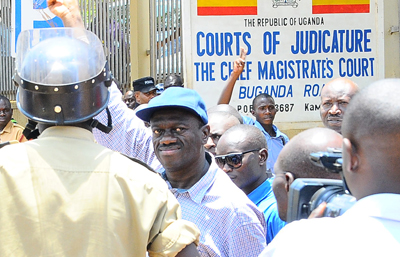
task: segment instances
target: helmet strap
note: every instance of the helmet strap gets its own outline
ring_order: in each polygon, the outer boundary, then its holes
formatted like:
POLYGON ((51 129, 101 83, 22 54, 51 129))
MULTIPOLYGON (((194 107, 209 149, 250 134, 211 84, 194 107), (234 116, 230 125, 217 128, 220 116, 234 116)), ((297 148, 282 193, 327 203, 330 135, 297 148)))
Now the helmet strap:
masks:
POLYGON ((107 106, 106 109, 105 109, 107 113, 108 122, 107 126, 101 123, 97 120, 95 119, 91 119, 90 121, 90 125, 92 128, 96 128, 103 132, 107 134, 112 130, 112 119, 111 114, 107 106))
POLYGON ((38 128, 36 127, 38 123, 34 121, 29 119, 27 125, 26 124, 24 131, 23 129, 23 134, 28 140, 35 139, 40 135, 38 128))

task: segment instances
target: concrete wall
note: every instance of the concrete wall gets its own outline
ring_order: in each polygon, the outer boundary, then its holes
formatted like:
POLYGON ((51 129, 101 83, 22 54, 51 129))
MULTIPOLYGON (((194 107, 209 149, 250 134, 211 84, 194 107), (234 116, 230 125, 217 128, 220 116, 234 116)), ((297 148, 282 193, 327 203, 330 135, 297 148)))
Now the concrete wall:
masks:
POLYGON ((150 27, 149 8, 150 0, 131 0, 130 4, 131 22, 131 79, 133 80, 150 75, 150 55, 147 54, 150 49, 150 27))
POLYGON ((399 1, 393 0, 388 1, 384 1, 384 32, 385 44, 384 48, 385 54, 385 77, 387 78, 400 77, 400 32, 399 34, 400 26, 400 22, 399 12, 400 10, 399 1))

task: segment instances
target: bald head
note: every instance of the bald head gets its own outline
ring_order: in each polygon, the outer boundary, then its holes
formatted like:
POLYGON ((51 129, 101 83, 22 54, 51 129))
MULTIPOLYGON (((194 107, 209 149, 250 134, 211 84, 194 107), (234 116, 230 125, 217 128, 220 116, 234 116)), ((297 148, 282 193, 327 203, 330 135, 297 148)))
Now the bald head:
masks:
POLYGON ((242 117, 236 109, 232 106, 228 104, 219 104, 217 105, 212 107, 207 110, 207 113, 210 114, 214 112, 226 112, 234 116, 239 120, 240 124, 243 124, 243 119, 242 117))
POLYGON ((236 145, 241 145, 247 148, 252 148, 256 149, 267 148, 267 142, 265 137, 261 131, 257 127, 250 125, 243 124, 239 124, 232 127, 225 132, 223 136, 225 142, 229 142, 236 145))
POLYGON ((219 164, 221 169, 225 171, 235 184, 247 194, 249 194, 264 182, 268 177, 266 170, 266 163, 268 155, 266 138, 261 131, 256 127, 251 125, 239 124, 228 129, 221 137, 216 150, 217 155, 216 160, 218 160, 219 156, 226 156, 230 154, 239 154, 241 166, 236 168, 234 168, 227 164, 219 164))
POLYGON ((210 134, 206 144, 204 146, 207 150, 209 152, 215 155, 215 151, 220 138, 228 129, 236 125, 240 124, 239 120, 233 115, 227 112, 210 112, 212 113, 208 113, 208 124, 210 127, 210 134))
POLYGON ((343 134, 344 138, 343 149, 343 172, 349 187, 353 195, 358 199, 376 193, 400 193, 400 122, 400 79, 388 79, 376 82, 363 90, 353 98, 343 121, 343 134))
POLYGON ((327 83, 323 88, 321 92, 321 96, 320 113, 321 119, 325 127, 332 129, 341 134, 341 129, 343 117, 344 113, 346 112, 347 106, 354 95, 359 91, 359 87, 352 81, 348 79, 344 78, 337 78, 327 83))
POLYGON ((284 147, 280 153, 274 168, 276 176, 273 183, 273 189, 277 202, 279 215, 282 220, 286 221, 288 202, 288 196, 289 188, 295 179, 300 178, 316 178, 339 179, 340 177, 338 174, 332 173, 321 167, 319 167, 313 164, 310 159, 310 154, 315 152, 326 151, 328 147, 339 148, 342 146, 342 136, 333 130, 325 128, 313 128, 300 133, 291 139, 284 147))
POLYGON ((275 172, 279 172, 290 171, 297 178, 330 178, 339 179, 340 177, 336 174, 328 172, 324 169, 313 164, 310 160, 310 154, 315 152, 326 151, 328 147, 337 148, 341 148, 342 144, 342 136, 338 133, 332 130, 325 128, 313 128, 304 131, 292 138, 282 150, 276 162, 275 169, 278 168, 275 172))

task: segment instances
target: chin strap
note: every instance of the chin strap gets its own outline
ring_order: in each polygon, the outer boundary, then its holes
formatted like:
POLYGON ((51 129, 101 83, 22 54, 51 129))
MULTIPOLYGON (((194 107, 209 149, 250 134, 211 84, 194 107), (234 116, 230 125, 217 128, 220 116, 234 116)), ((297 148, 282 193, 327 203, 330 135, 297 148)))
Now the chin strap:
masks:
POLYGON ((108 122, 107 126, 105 125, 104 125, 97 120, 95 119, 91 119, 90 121, 90 125, 92 128, 96 128, 103 132, 108 134, 112 129, 112 119, 111 114, 108 108, 108 107, 105 109, 107 113, 108 122))
MULTIPOLYGON (((89 120, 89 123, 92 128, 96 128, 105 133, 109 133, 112 129, 112 119, 111 114, 108 108, 108 107, 104 110, 106 110, 108 119, 108 123, 107 126, 102 124, 98 120, 94 119, 89 120)), ((39 131, 40 130, 36 127, 38 123, 34 121, 29 119, 28 122, 23 131, 23 134, 28 140, 35 139, 40 135, 39 131)))
POLYGON ((27 140, 36 139, 39 135, 40 134, 38 129, 36 127, 38 123, 32 120, 28 120, 28 122, 23 131, 23 135, 25 136, 27 140))

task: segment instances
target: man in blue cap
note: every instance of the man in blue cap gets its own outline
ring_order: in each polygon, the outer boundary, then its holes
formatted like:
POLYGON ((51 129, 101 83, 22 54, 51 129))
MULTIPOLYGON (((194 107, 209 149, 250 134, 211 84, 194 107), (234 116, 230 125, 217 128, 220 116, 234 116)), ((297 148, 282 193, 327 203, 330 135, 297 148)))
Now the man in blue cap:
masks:
POLYGON ((195 223, 201 231, 200 242, 198 249, 202 256, 257 256, 266 244, 265 235, 266 237, 265 221, 263 215, 247 197, 216 164, 210 154, 206 152, 203 146, 207 141, 209 134, 208 118, 204 102, 195 90, 175 87, 168 89, 161 95, 149 102, 148 107, 137 112, 137 116, 145 121, 150 122, 153 135, 153 144, 155 153, 165 170, 162 174, 170 189, 181 204, 183 218, 195 223))

